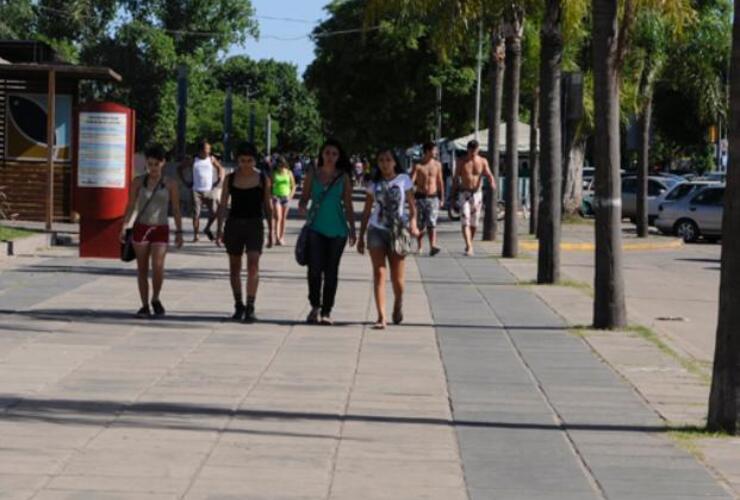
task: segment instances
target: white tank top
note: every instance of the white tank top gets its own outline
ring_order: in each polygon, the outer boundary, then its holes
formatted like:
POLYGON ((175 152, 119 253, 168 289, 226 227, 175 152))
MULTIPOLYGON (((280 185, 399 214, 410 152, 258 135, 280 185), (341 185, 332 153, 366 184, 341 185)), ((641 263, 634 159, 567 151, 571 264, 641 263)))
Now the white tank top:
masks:
POLYGON ((194 158, 193 169, 193 191, 198 192, 210 192, 213 188, 213 164, 210 156, 204 159, 197 156, 194 158))

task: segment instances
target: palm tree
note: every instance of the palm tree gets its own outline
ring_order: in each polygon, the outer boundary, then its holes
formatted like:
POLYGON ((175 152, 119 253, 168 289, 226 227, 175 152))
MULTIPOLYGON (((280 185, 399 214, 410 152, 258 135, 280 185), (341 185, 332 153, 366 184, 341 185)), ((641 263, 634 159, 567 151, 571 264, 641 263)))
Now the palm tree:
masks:
POLYGON ((595 133, 594 144, 596 166, 595 179, 595 199, 596 225, 594 327, 607 329, 622 328, 627 324, 622 258, 619 104, 621 73, 626 55, 630 46, 630 38, 638 13, 647 10, 652 10, 666 17, 668 22, 678 29, 692 17, 694 12, 688 0, 592 0, 595 133))
POLYGON ((740 347, 740 335, 737 328, 740 323, 740 309, 737 305, 740 301, 740 169, 736 164, 740 156, 740 83, 740 0, 735 0, 730 79, 729 159, 730 157, 724 201, 719 311, 712 383, 709 402, 708 428, 713 431, 725 431, 734 435, 737 430, 738 418, 737 396, 740 389, 740 374, 738 370, 740 347))
POLYGON ((490 167, 496 181, 496 190, 487 185, 484 201, 486 209, 484 216, 483 240, 488 241, 495 240, 497 233, 498 182, 500 177, 499 172, 500 159, 499 148, 500 128, 503 98, 503 86, 505 66, 505 40, 503 36, 503 26, 499 23, 491 32, 491 51, 489 76, 491 93, 488 109, 488 159, 490 167))
POLYGON ((562 199, 561 195, 562 173, 561 167, 562 157, 561 88, 561 68, 563 48, 562 22, 563 16, 563 6, 561 0, 546 0, 546 8, 541 30, 540 86, 541 90, 541 157, 542 179, 542 202, 539 226, 538 272, 537 281, 542 284, 556 283, 560 277, 560 244, 562 199))
POLYGON ((518 192, 518 132, 522 38, 524 18, 524 10, 520 4, 512 2, 506 10, 505 36, 506 40, 506 66, 505 79, 507 136, 506 137, 506 157, 505 166, 506 170, 505 207, 505 220, 503 250, 502 255, 506 258, 515 258, 518 254, 518 222, 517 212, 519 207, 518 192))
POLYGON ((531 110, 530 139, 529 155, 530 177, 529 195, 530 201, 530 224, 529 231, 533 236, 538 234, 540 187, 540 167, 538 146, 539 140, 539 121, 540 105, 539 88, 537 87, 533 93, 533 98, 531 110))

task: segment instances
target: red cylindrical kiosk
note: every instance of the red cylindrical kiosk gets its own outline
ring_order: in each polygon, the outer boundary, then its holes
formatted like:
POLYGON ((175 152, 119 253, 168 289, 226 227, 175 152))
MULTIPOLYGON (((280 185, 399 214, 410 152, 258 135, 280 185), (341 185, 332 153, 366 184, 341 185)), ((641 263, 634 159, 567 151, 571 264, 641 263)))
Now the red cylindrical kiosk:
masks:
POLYGON ((74 169, 73 173, 74 191, 74 208, 80 215, 80 257, 120 258, 119 236, 128 199, 133 170, 135 111, 119 104, 107 103, 88 103, 80 106, 75 116, 74 169))

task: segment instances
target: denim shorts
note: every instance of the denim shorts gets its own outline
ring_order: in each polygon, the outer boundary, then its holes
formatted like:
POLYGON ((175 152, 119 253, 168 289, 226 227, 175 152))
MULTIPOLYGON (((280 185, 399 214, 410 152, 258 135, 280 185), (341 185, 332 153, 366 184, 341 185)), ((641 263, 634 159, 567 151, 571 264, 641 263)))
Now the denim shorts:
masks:
POLYGON ((367 232, 367 240, 366 245, 368 249, 378 249, 391 250, 391 240, 390 231, 372 226, 370 226, 367 232))

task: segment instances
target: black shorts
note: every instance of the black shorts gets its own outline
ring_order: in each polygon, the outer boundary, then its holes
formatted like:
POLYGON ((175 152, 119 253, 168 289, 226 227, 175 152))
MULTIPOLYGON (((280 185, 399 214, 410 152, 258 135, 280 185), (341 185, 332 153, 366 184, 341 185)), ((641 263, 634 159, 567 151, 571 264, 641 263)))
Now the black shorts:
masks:
POLYGON ((226 222, 224 232, 224 243, 228 254, 241 256, 246 252, 257 252, 262 253, 264 242, 264 227, 262 218, 241 219, 233 218, 229 218, 226 222))

